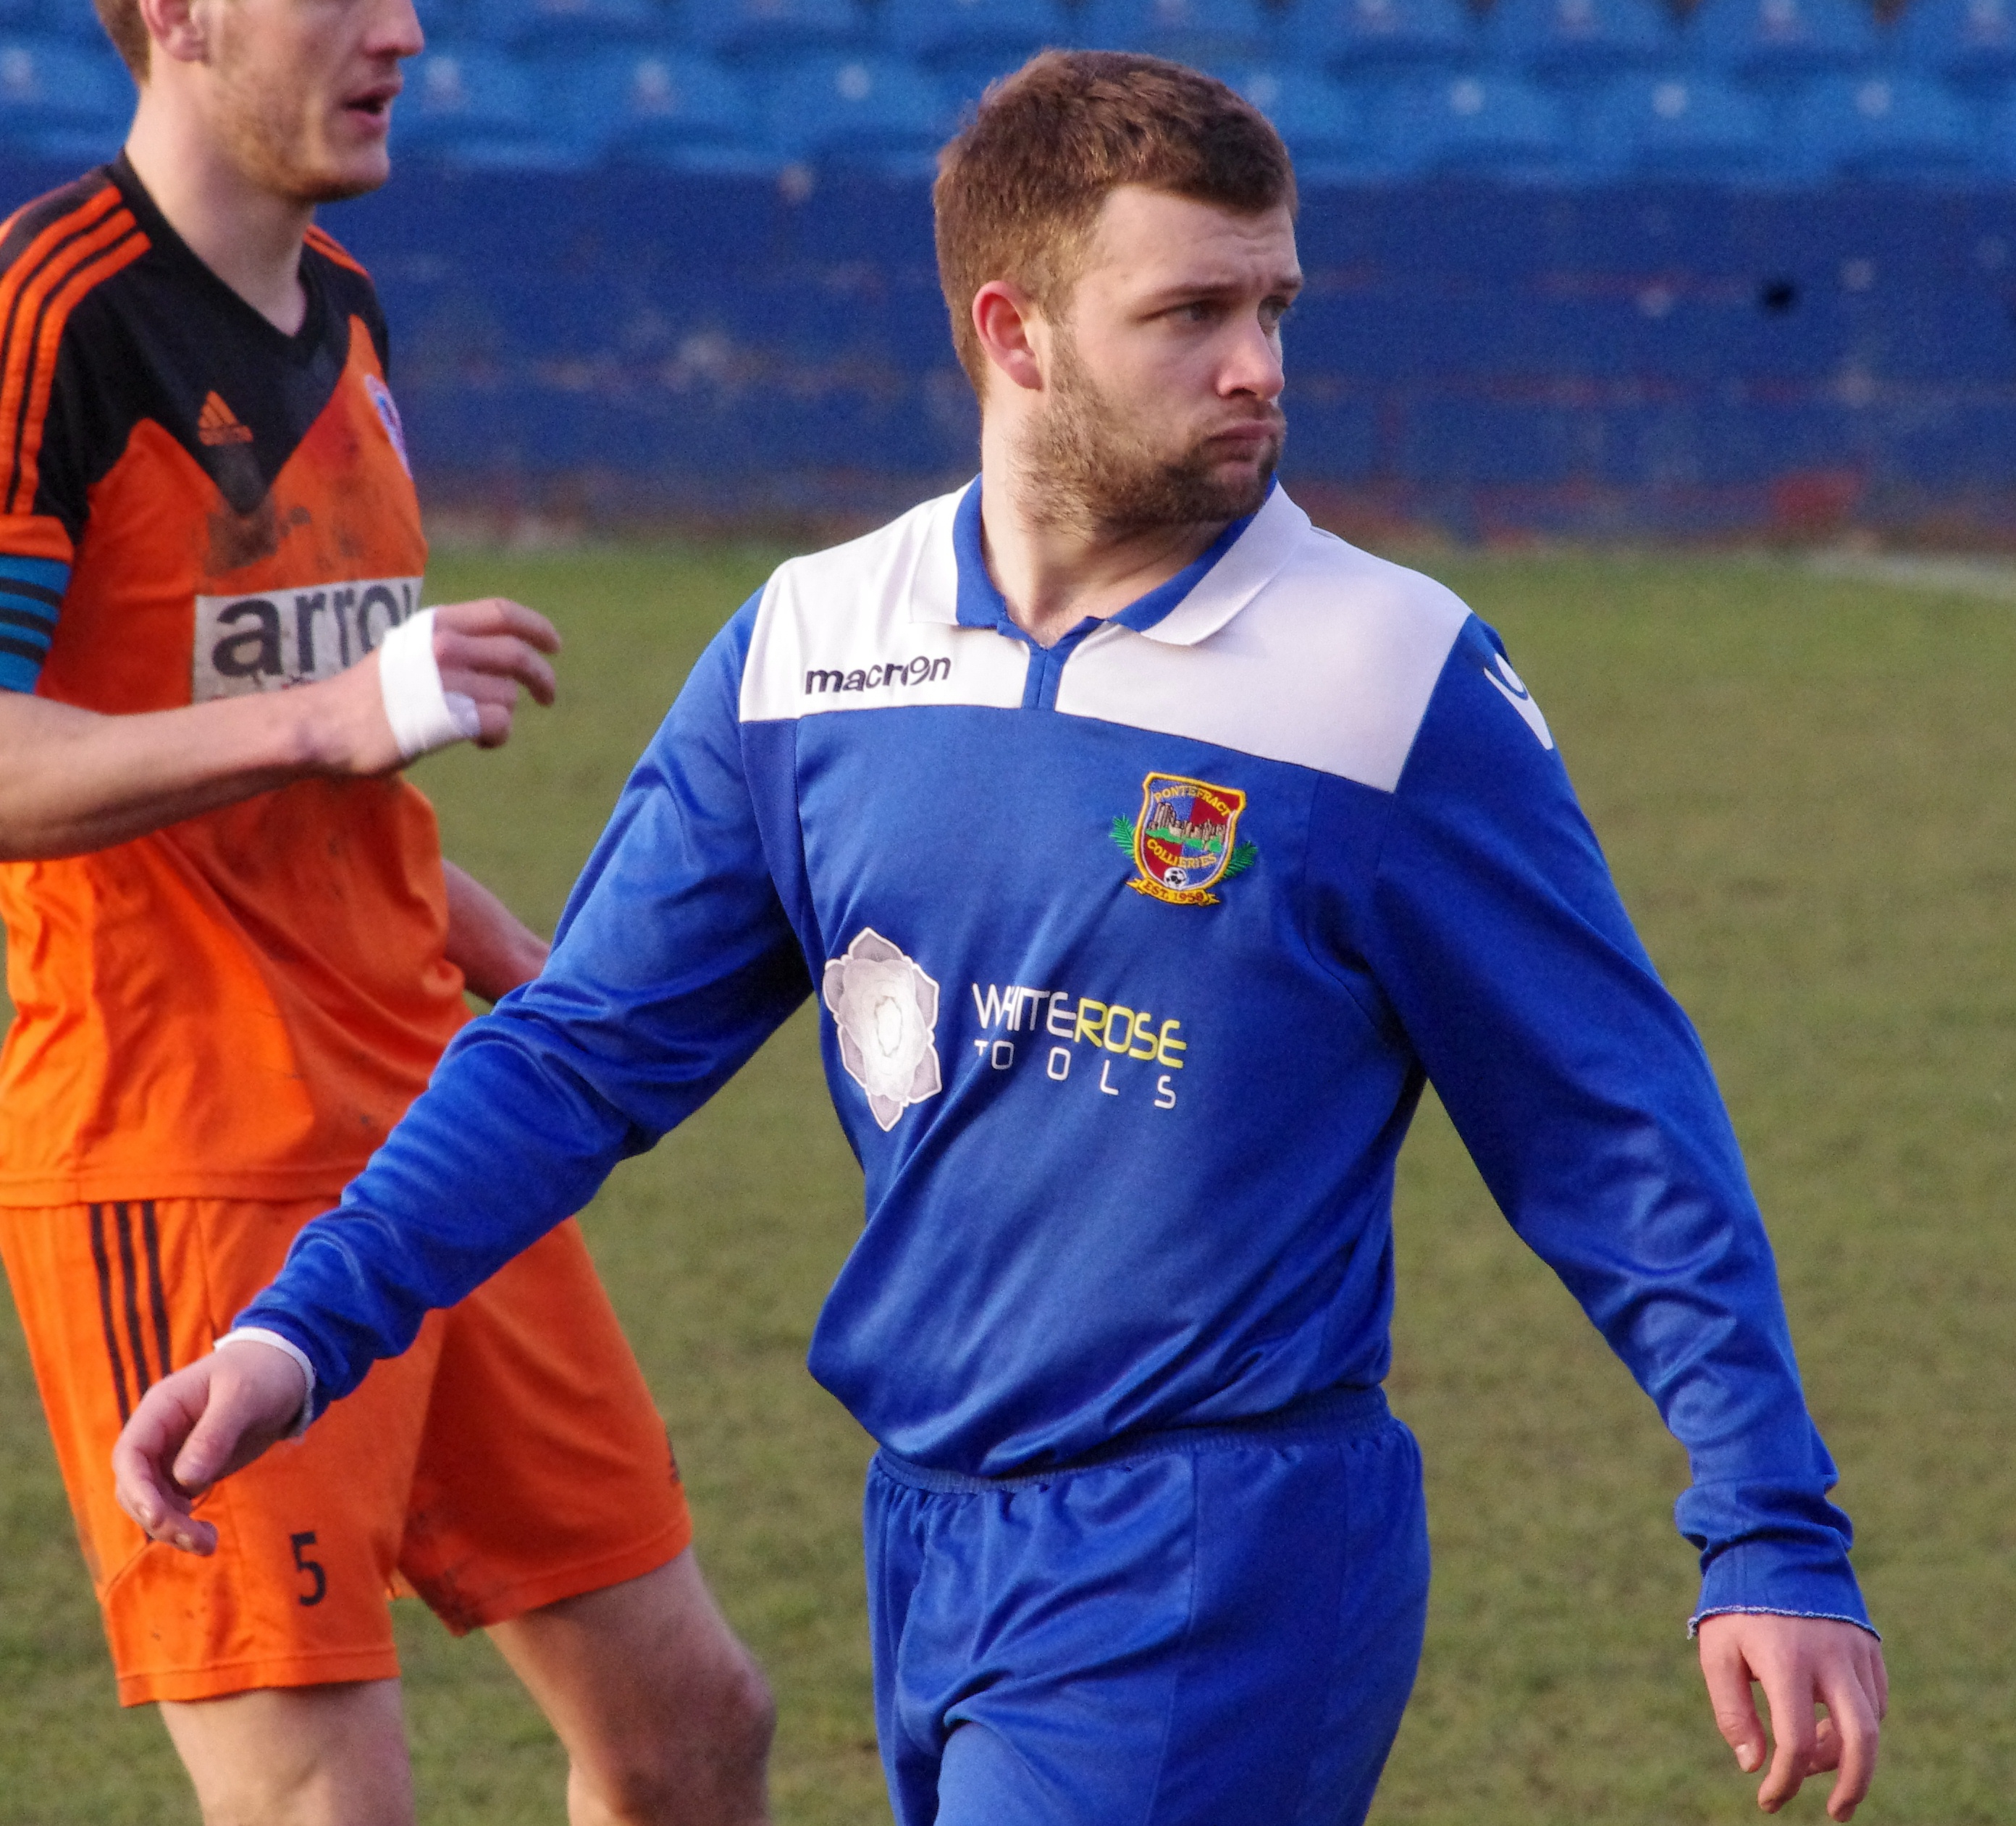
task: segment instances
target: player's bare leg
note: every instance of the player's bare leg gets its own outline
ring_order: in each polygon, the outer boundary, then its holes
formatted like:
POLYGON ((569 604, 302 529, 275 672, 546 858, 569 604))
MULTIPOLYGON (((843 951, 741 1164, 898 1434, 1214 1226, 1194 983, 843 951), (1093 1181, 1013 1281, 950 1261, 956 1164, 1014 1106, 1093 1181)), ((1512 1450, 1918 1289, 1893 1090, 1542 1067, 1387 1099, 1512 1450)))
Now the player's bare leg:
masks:
POLYGON ((205 1826, 412 1826, 414 1803, 398 1682, 382 1680, 249 1692, 195 1703, 163 1703, 160 1710, 196 1789, 205 1826))
POLYGON ((760 1826, 767 1818, 764 1770, 775 1718, 764 1677, 722 1617, 689 1551, 654 1572, 597 1592, 560 1601, 490 1630, 491 1637, 553 1725, 570 1755, 569 1813, 571 1826, 760 1826))

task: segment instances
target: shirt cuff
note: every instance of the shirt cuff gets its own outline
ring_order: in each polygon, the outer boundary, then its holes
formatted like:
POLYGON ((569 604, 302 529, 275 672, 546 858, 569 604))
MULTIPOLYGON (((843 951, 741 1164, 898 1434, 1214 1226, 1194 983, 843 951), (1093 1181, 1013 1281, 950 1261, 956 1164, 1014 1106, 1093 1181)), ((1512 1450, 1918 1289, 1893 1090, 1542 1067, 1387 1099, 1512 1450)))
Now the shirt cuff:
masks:
POLYGON ((1701 1598, 1687 1627, 1690 1638, 1705 1619, 1715 1615, 1742 1613, 1844 1621, 1877 1637, 1845 1551, 1827 1551, 1809 1539, 1764 1537, 1739 1541, 1715 1555, 1704 1570, 1701 1598))
POLYGON ((256 1327, 239 1327, 215 1340, 214 1350, 236 1343, 257 1343, 282 1351, 296 1364, 303 1374, 304 1382, 303 1397, 287 1436, 297 1439, 305 1432, 313 1417, 316 1376, 312 1364, 305 1353, 288 1339, 271 1330, 256 1327))

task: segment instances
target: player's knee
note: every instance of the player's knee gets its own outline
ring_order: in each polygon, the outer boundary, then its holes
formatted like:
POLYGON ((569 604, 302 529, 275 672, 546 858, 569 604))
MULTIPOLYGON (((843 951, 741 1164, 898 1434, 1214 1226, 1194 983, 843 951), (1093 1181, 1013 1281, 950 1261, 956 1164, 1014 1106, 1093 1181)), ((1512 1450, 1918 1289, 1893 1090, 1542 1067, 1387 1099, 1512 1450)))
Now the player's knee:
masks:
POLYGON ((765 1817, 765 1770, 776 1720, 774 1702, 767 1682, 751 1657, 730 1638, 723 1653, 689 1673, 679 1703, 656 1733, 603 1749, 590 1767, 577 1763, 572 1777, 577 1820, 607 1821, 613 1826, 754 1826, 765 1817))
POLYGON ((730 1727, 729 1734, 743 1758, 760 1768, 766 1760, 775 1733, 776 1718, 775 1699, 766 1679, 752 1656, 743 1650, 737 1657, 737 1665, 726 1680, 724 1702, 730 1727))
POLYGON ((776 1728, 776 1706, 768 1682, 751 1655, 731 1637, 714 1661, 686 1723, 686 1746, 677 1760, 689 1767, 696 1761, 710 1765, 723 1782, 732 1783, 752 1776, 759 1784, 776 1728))

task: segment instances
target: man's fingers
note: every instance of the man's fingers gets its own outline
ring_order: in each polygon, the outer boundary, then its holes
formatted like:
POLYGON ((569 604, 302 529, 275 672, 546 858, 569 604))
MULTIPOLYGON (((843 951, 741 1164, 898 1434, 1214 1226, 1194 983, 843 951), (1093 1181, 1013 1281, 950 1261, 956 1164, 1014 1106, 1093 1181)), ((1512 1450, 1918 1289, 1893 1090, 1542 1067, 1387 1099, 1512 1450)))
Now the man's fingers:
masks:
POLYGON ((242 1390, 228 1383, 221 1387, 214 1383, 212 1396, 172 1463, 172 1474, 178 1486, 196 1495, 250 1458, 241 1450, 254 1418, 242 1390))
POLYGON ((509 599, 493 598, 437 607, 435 624, 437 634, 443 631, 477 636, 510 635, 545 654, 558 653, 562 644, 560 635, 549 620, 536 612, 509 599))
POLYGON ((506 635, 481 635, 441 631, 437 625, 434 651, 445 689, 465 688, 455 681, 465 678, 491 679, 513 690, 520 684, 542 704, 551 704, 556 692, 556 678, 553 667, 544 654, 522 639, 506 635))
POLYGON ((1763 1767, 1766 1754, 1766 1738, 1753 1701, 1751 1671, 1745 1660, 1726 1634, 1703 1628, 1699 1638, 1702 1670, 1717 1727, 1745 1774, 1755 1774, 1763 1767))
POLYGON ((1876 1704, 1881 1657, 1874 1656, 1874 1666, 1856 1669, 1852 1676, 1824 1684, 1823 1693, 1836 1747, 1836 1761, 1826 1765, 1840 1769, 1827 1804, 1830 1817, 1838 1822, 1849 1820, 1868 1792, 1875 1773, 1880 1739, 1880 1716, 1876 1704))
POLYGON ((170 1542, 185 1551, 205 1555, 214 1548, 215 1530, 191 1516, 190 1489, 180 1483, 168 1468, 189 1436, 207 1399, 211 1363, 206 1359, 149 1389, 115 1445, 113 1457, 117 1501, 151 1538, 170 1542))
POLYGON ((114 1446, 112 1459, 117 1501, 150 1537, 202 1555, 214 1551, 215 1529, 192 1515, 192 1501, 218 1479, 249 1463, 287 1431, 301 1407, 306 1386, 300 1368, 283 1352, 261 1342, 227 1342, 218 1351, 170 1375, 147 1391, 114 1446))
POLYGON ((1762 1680, 1775 1749, 1769 1770, 1759 1791, 1759 1805, 1766 1812, 1775 1813, 1798 1793, 1806 1775, 1813 1770, 1817 1730, 1810 1673, 1804 1668, 1769 1670, 1762 1680))

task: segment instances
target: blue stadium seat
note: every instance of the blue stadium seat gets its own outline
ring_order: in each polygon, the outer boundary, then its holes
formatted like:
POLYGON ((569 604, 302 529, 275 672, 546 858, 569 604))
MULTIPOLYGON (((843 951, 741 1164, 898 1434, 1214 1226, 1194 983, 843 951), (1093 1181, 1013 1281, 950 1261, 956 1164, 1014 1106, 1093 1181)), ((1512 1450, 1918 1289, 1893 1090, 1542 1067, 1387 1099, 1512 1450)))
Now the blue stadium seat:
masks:
POLYGON ((768 99, 775 142, 793 156, 808 161, 926 172, 953 128, 951 110, 944 92, 924 71, 907 61, 882 56, 835 53, 802 59, 787 70, 768 99))
POLYGON ((670 21, 661 0, 481 0, 463 13, 470 36, 524 51, 571 52, 600 44, 650 42, 666 37, 670 21))
POLYGON ((733 77, 709 58, 680 48, 608 49, 560 66, 558 85, 574 135, 611 160, 712 170, 768 167, 776 161, 765 149, 765 123, 733 77))
POLYGON ((1283 55, 1327 65, 1344 80, 1361 79, 1375 66, 1434 70, 1462 68, 1476 61, 1483 49, 1479 28, 1462 0, 1298 0, 1281 21, 1283 55))
POLYGON ((133 82, 102 34, 96 45, 55 38, 23 35, 0 38, 0 142, 13 149, 56 160, 98 162, 116 153, 132 116, 135 98, 133 82))
POLYGON ((1585 84, 1631 69, 1658 67, 1679 60, 1679 30, 1672 16, 1654 0, 1496 0, 1486 23, 1485 38, 1495 62, 1546 81, 1585 84))
POLYGON ((1884 49, 1871 7, 1863 0, 1701 0, 1683 34, 1694 60, 1705 68, 1739 81, 1762 86, 1784 88, 1819 73, 1872 67, 1881 61, 1884 49))
POLYGON ((1978 88, 2016 78, 2016 0, 1913 0, 1895 28, 1895 52, 1902 66, 1954 84, 1978 88))
POLYGON ((481 8, 472 8, 468 0, 416 0, 416 12, 423 31, 430 40, 435 38, 452 38, 477 35, 478 22, 466 22, 465 15, 471 10, 480 11, 481 8), (465 23, 470 23, 470 30, 464 31, 465 23))
POLYGON ((1990 110, 1983 149, 1987 168, 2005 181, 2016 180, 2016 84, 2013 84, 1996 98, 1990 110))
POLYGON ((1273 41, 1276 15, 1256 0, 1089 0, 1077 15, 1076 41, 1089 47, 1143 52, 1194 64, 1264 57, 1273 41))
POLYGON ((699 0, 686 14, 686 33, 696 44, 727 59, 751 60, 866 45, 872 35, 867 21, 851 0, 699 0))
POLYGON ((1573 161, 1574 144, 1564 112, 1557 100, 1517 77, 1481 71, 1405 84, 1385 99, 1381 109, 1384 147, 1399 170, 1428 174, 1475 173, 1518 178, 1559 178, 1566 174, 1573 161))
POLYGON ((435 45, 406 66, 405 88, 394 112, 393 146, 396 154, 426 156, 477 167, 557 170, 578 169, 593 160, 594 142, 569 138, 553 110, 542 107, 531 75, 517 60, 494 47, 475 44, 435 45))
POLYGON ((1753 180, 1769 175, 1776 169, 1775 148, 1767 111, 1757 99, 1712 76, 1691 72, 1625 77, 1604 92, 1585 124, 1584 160, 1589 167, 1636 177, 1698 181, 1753 180))
POLYGON ((1363 181, 1391 174, 1391 164, 1359 92, 1316 73, 1265 66, 1244 68, 1222 68, 1215 73, 1269 117, 1289 148, 1302 184, 1363 181))
POLYGON ((1787 117, 1784 142, 1795 156, 1810 162, 1816 175, 1890 180, 1957 182, 1985 174, 1985 149, 1972 114, 1940 86, 1919 77, 1888 74, 1822 78, 1798 94, 1787 117))
POLYGON ((109 41, 90 0, 0 0, 0 29, 35 35, 56 35, 104 44, 109 41))
POLYGON ((1042 48, 1073 42, 1074 20, 1061 0, 881 0, 879 13, 881 41, 887 49, 934 67, 963 67, 976 63, 1009 69, 1042 48))

